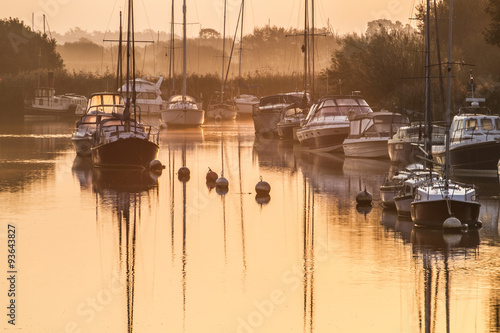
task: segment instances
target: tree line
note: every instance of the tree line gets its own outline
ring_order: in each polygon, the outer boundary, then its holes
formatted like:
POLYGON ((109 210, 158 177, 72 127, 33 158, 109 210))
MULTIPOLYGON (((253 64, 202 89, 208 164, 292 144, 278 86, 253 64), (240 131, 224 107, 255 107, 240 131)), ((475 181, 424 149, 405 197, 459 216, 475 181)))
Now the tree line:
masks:
MULTIPOLYGON (((325 29, 314 31, 325 36, 315 38, 316 49, 314 56, 317 71, 314 97, 329 94, 349 94, 353 91, 360 91, 369 104, 395 111, 405 112, 416 120, 423 114, 424 104, 425 42, 424 38, 426 9, 420 4, 415 12, 419 23, 416 28, 382 19, 369 22, 365 33, 339 36, 325 29)), ((16 19, 0 20, 0 45, 4 51, 0 55, 0 74, 2 78, 16 80, 29 89, 39 83, 38 68, 55 71, 56 93, 74 92, 87 95, 95 91, 116 90, 115 70, 117 59, 117 45, 100 45, 83 37, 79 41, 57 45, 56 41, 32 30, 16 19), (76 59, 83 63, 82 68, 75 65, 76 59)), ((472 68, 477 95, 483 96, 495 111, 500 107, 500 33, 500 4, 495 0, 454 0, 453 23, 453 103, 455 109, 462 104, 469 92, 469 73, 472 68)), ((235 93, 239 90, 260 96, 303 89, 303 59, 301 30, 267 26, 255 28, 253 32, 244 36, 241 61, 242 77, 238 82, 239 56, 239 40, 234 45, 227 89, 235 93)), ((222 40, 219 32, 212 29, 202 29, 197 37, 188 39, 188 93, 207 103, 214 92, 220 89, 221 81, 222 40)), ((167 99, 174 79, 177 87, 181 85, 181 39, 175 38, 175 48, 171 47, 169 38, 136 48, 137 76, 159 74, 165 78, 162 88, 167 99), (173 70, 168 66, 172 56, 175 60, 173 70)), ((432 96, 434 119, 442 119, 443 99, 440 75, 445 76, 448 44, 448 1, 433 1, 430 20, 432 77, 432 96)), ((226 43, 226 60, 233 49, 233 39, 227 38, 226 43)))

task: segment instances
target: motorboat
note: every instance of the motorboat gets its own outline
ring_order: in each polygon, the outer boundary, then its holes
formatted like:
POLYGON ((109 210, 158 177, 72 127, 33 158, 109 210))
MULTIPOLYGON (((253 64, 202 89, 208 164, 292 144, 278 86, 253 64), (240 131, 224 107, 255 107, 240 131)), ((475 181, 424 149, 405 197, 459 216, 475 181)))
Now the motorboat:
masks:
POLYGON ((125 107, 122 96, 118 93, 101 92, 103 93, 95 93, 90 96, 85 113, 76 123, 76 128, 72 135, 71 140, 78 156, 90 156, 93 137, 97 127, 97 123, 102 121, 103 119, 113 117, 117 115, 122 116, 125 107))
MULTIPOLYGON (((163 79, 162 75, 158 77, 150 76, 146 76, 144 77, 135 79, 136 100, 136 104, 139 110, 142 115, 158 115, 163 107, 163 100, 161 96, 162 93, 160 89, 163 79)), ((132 92, 132 86, 134 82, 128 81, 128 88, 126 82, 118 91, 123 94, 128 90, 132 92)))
POLYGON ((421 168, 421 169, 414 170, 408 175, 401 185, 399 191, 394 195, 393 199, 395 207, 399 216, 410 217, 411 213, 411 204, 415 198, 415 193, 417 188, 430 180, 435 180, 440 178, 438 172, 428 169, 421 168))
MULTIPOLYGON (((422 161, 417 157, 422 155, 422 149, 424 149, 425 134, 426 132, 425 125, 420 122, 416 123, 412 123, 408 126, 403 126, 398 129, 392 138, 389 139, 387 143, 388 152, 391 162, 403 165, 406 165, 414 163, 418 163, 422 161)), ((432 135, 430 139, 433 146, 438 145, 444 145, 446 131, 445 127, 437 124, 432 124, 432 135)))
POLYGON ((284 93, 280 94, 270 95, 261 98, 258 104, 254 105, 252 116, 254 124, 255 132, 257 135, 278 136, 278 124, 281 119, 283 110, 295 106, 301 109, 307 108, 309 101, 309 95, 307 94, 305 99, 303 94, 299 95, 296 93, 284 93))
POLYGON ((349 122, 348 115, 351 110, 357 114, 363 114, 373 112, 367 102, 360 96, 353 95, 348 96, 327 96, 320 99, 312 105, 306 118, 302 125, 296 132, 298 140, 302 148, 318 151, 329 152, 343 152, 343 143, 349 133, 349 122))
POLYGON ((352 111, 348 114, 349 122, 349 134, 342 144, 345 156, 350 157, 377 158, 389 158, 387 144, 388 140, 392 137, 401 126, 406 126, 409 122, 407 117, 400 114, 386 111, 359 113, 352 111))
POLYGON ((403 185, 405 181, 413 176, 417 172, 424 170, 424 166, 418 163, 414 163, 409 165, 403 169, 397 172, 392 176, 386 175, 385 179, 383 184, 379 187, 382 205, 387 208, 396 208, 395 198, 401 191, 403 185))
POLYGON ((259 103, 260 99, 257 97, 253 95, 246 94, 242 94, 235 97, 234 96, 234 101, 237 107, 238 111, 238 115, 244 117, 251 117, 253 108, 253 106, 259 103))
MULTIPOLYGON (((449 164, 452 170, 452 174, 458 176, 491 177, 495 177, 497 173, 497 163, 500 158, 500 116, 491 113, 490 109, 478 104, 485 99, 471 98, 466 99, 471 102, 470 106, 460 108, 458 114, 453 117, 450 128, 449 164)), ((433 146, 432 153, 435 160, 440 164, 444 163, 446 152, 444 144, 439 146, 433 146)))
POLYGON ((66 117, 70 117, 83 113, 87 105, 87 97, 70 93, 62 95, 55 95, 55 89, 51 87, 43 87, 35 89, 34 98, 31 100, 25 101, 24 110, 24 116, 47 116, 66 117))
POLYGON ((278 134, 281 139, 291 139, 296 140, 296 130, 300 127, 303 120, 305 119, 307 110, 300 108, 293 104, 288 107, 282 110, 281 114, 281 118, 277 125, 277 130, 278 134))
POLYGON ((205 116, 204 110, 198 108, 198 104, 192 96, 174 95, 169 99, 165 109, 161 111, 161 119, 162 125, 172 126, 195 127, 203 124, 205 116))

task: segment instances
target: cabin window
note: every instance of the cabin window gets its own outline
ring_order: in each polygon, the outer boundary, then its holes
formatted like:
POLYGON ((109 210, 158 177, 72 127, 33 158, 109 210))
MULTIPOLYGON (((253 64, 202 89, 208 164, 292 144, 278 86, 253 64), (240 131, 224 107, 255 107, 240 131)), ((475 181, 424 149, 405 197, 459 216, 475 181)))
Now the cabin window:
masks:
POLYGON ((360 121, 358 120, 354 121, 351 121, 350 124, 350 135, 351 135, 355 136, 360 135, 360 121))
POLYGON ((466 121, 466 125, 465 127, 467 131, 477 131, 478 129, 478 124, 476 119, 467 119, 466 121))
POLYGON ((483 118, 481 121, 481 128, 486 131, 490 131, 495 129, 493 122, 491 118, 483 118))

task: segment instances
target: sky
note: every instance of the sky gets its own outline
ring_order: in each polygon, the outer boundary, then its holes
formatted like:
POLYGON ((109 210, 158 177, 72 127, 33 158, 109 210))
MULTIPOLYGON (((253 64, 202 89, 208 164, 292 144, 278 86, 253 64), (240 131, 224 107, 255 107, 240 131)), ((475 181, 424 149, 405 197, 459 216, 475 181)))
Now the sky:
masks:
MULTIPOLYGON (((34 12, 35 30, 42 30, 43 25, 42 14, 46 15, 49 31, 62 34, 74 27, 79 27, 90 32, 95 31, 118 30, 119 10, 127 7, 127 0, 28 0, 16 1, 2 0, 0 4, 0 18, 18 17, 31 27, 34 12)), ((317 27, 325 27, 329 23, 333 31, 343 34, 352 32, 363 33, 366 29, 366 24, 370 21, 381 18, 400 21, 404 24, 412 22, 408 19, 414 15, 414 8, 421 0, 315 0, 315 21, 317 27)), ((254 26, 262 27, 268 24, 290 28, 303 28, 304 0, 245 0, 245 16, 244 33, 251 33, 254 26)), ((135 26, 136 31, 151 29, 155 31, 170 31, 171 0, 134 0, 135 26)), ((200 28, 212 28, 222 32, 223 0, 187 0, 187 20, 189 24, 188 35, 197 35, 200 28)), ((228 35, 232 35, 238 15, 241 0, 227 0, 228 35)), ((175 0, 175 23, 182 23, 182 0, 175 0)), ((179 33, 181 28, 177 27, 179 33)))

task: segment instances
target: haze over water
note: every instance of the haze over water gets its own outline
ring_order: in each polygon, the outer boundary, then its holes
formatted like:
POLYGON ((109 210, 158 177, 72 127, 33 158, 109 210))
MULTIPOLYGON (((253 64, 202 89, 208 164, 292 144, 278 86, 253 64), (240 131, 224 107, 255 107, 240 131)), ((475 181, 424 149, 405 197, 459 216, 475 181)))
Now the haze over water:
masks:
POLYGON ((143 172, 94 170, 88 160, 77 158, 70 139, 76 121, 28 119, 11 125, 0 124, 0 245, 0 270, 7 275, 7 230, 9 224, 16 226, 17 271, 16 326, 7 323, 8 281, 0 278, 1 303, 5 312, 0 327, 8 332, 18 329, 27 332, 400 332, 500 332, 498 282, 500 275, 498 222, 499 218, 498 179, 480 183, 482 229, 461 234, 446 235, 441 232, 413 227, 411 221, 399 219, 394 211, 382 209, 378 188, 383 182, 386 173, 395 171, 388 160, 347 159, 340 155, 319 155, 303 152, 294 143, 273 139, 255 139, 252 120, 213 124, 187 131, 162 129, 159 159, 166 167, 159 178, 143 172), (205 177, 209 167, 229 180, 229 191, 224 196, 206 186, 205 177), (355 195, 365 187, 375 196, 371 209, 356 208, 355 195), (270 201, 256 198, 254 188, 260 176, 271 185, 270 201), (178 180, 176 172, 184 163, 191 171, 190 181, 184 183, 178 180))

